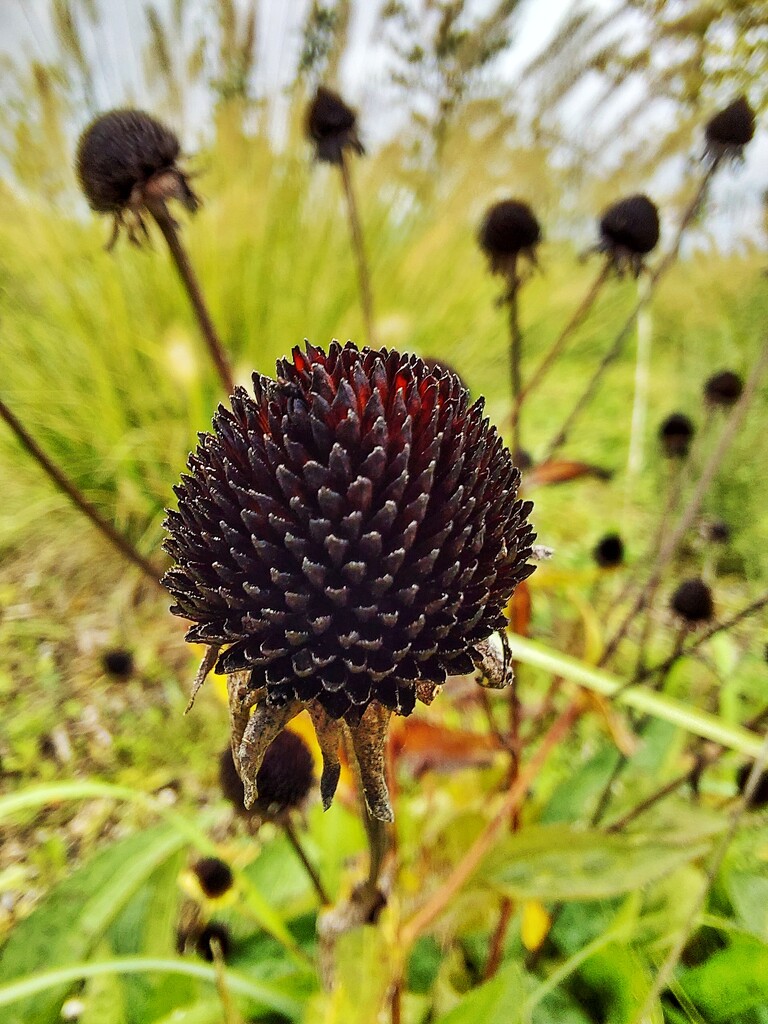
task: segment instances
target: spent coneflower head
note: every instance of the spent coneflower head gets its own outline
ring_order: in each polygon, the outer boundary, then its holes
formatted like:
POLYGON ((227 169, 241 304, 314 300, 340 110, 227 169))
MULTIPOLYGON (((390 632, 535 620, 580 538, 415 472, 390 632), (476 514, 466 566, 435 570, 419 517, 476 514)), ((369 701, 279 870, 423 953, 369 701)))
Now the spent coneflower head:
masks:
POLYGON ((358 136, 356 112, 348 106, 339 94, 323 86, 319 86, 313 99, 307 108, 306 123, 306 134, 314 144, 316 155, 318 160, 335 164, 341 164, 343 151, 348 148, 360 155, 364 155, 364 148, 358 136))
POLYGON ((742 95, 714 115, 707 123, 705 129, 705 157, 716 164, 724 160, 742 161, 745 146, 753 139, 756 125, 755 114, 746 97, 742 95))
POLYGON ((104 652, 102 656, 102 666, 105 672, 117 679, 126 679, 130 678, 134 671, 134 658, 131 651, 121 648, 114 648, 104 652))
POLYGON ((193 935, 195 942, 195 950, 200 957, 208 962, 215 961, 214 944, 216 944, 223 960, 227 960, 232 950, 232 939, 231 932, 227 925, 219 922, 210 922, 193 935))
POLYGON ((535 250, 541 239, 541 228, 529 205, 519 200, 510 199, 497 202, 488 208, 481 225, 478 237, 479 245, 488 258, 491 272, 507 276, 515 276, 518 258, 522 255, 529 259, 531 263, 536 264, 535 250))
POLYGON ((600 539, 593 550, 593 557, 598 567, 606 569, 612 569, 621 565, 624 561, 625 549, 623 541, 618 533, 609 533, 600 539))
POLYGON ((708 585, 699 578, 692 578, 682 582, 673 593, 670 604, 672 611, 690 625, 697 625, 711 620, 714 614, 714 606, 712 594, 708 585))
POLYGON ((741 376, 733 371, 725 370, 712 375, 706 382, 704 388, 704 398, 710 405, 728 408, 735 404, 741 396, 744 384, 741 376))
POLYGON ((140 233, 147 234, 142 214, 149 194, 160 200, 176 199, 193 213, 200 203, 189 184, 188 179, 177 163, 180 153, 180 142, 173 132, 153 117, 140 110, 125 109, 110 111, 96 118, 84 131, 79 139, 76 161, 77 174, 83 191, 93 210, 115 216, 115 232, 125 225, 132 241, 140 242, 140 233))
POLYGON ((211 899, 217 899, 229 891, 233 884, 233 875, 229 866, 223 861, 215 857, 207 857, 199 860, 194 864, 192 870, 197 879, 201 889, 205 896, 211 899))
POLYGON ((714 519, 703 524, 702 535, 706 541, 715 544, 726 544, 730 541, 732 532, 730 526, 723 519, 714 519))
POLYGON ((660 236, 660 225, 657 206, 644 194, 635 194, 618 201, 605 210, 601 216, 599 227, 601 237, 596 249, 607 254, 617 272, 622 275, 628 269, 637 277, 642 270, 644 258, 656 247, 660 236))
POLYGON ((277 380, 254 375, 254 397, 238 387, 230 411, 219 406, 211 434, 202 435, 177 492, 179 509, 168 514, 166 548, 177 563, 163 579, 176 600, 173 612, 194 622, 186 639, 219 648, 218 671, 234 675, 230 693, 240 733, 233 744, 249 807, 258 797, 257 773, 269 744, 302 708, 310 711, 325 760, 320 792, 327 807, 338 779, 340 720, 350 726, 371 813, 391 817, 383 775, 383 747, 390 713, 410 715, 418 699, 428 704, 447 677, 473 671, 484 659, 478 644, 506 625, 503 610, 516 585, 534 572, 528 560, 534 535, 527 519, 532 504, 515 500, 520 478, 508 450, 483 414, 483 400, 471 404, 459 379, 412 356, 333 343, 327 352, 308 344, 277 364, 277 380))
POLYGON ((682 459, 687 457, 694 434, 694 425, 690 418, 682 413, 671 413, 662 423, 659 428, 659 437, 663 454, 668 458, 682 459))

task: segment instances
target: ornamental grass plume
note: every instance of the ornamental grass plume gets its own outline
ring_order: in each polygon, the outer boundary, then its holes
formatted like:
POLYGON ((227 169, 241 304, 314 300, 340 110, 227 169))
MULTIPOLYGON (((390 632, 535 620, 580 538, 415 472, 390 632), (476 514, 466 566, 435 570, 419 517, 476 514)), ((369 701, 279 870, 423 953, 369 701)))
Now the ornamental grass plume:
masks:
POLYGON ((704 394, 705 400, 709 405, 724 408, 729 408, 735 404, 741 396, 744 384, 743 379, 740 375, 732 371, 724 370, 715 374, 708 379, 704 386, 704 394))
POLYGON ((672 459, 683 459, 688 456, 694 433, 694 424, 686 414, 676 412, 669 415, 662 423, 659 428, 659 439, 664 457, 672 459))
POLYGON ((278 363, 276 380, 253 374, 254 397, 238 387, 230 411, 219 406, 211 434, 204 434, 177 491, 179 509, 168 513, 166 548, 177 563, 163 579, 176 601, 171 611, 192 621, 187 641, 211 645, 218 653, 217 671, 228 674, 235 758, 249 808, 259 799, 258 773, 270 743, 302 709, 309 710, 323 756, 321 795, 326 808, 331 803, 339 776, 342 727, 350 732, 368 812, 375 821, 393 819, 384 776, 384 747, 390 714, 410 715, 418 699, 428 705, 448 677, 488 666, 487 637, 507 626, 503 611, 515 587, 535 570, 527 561, 534 536, 527 519, 532 503, 516 500, 520 476, 505 445, 483 414, 483 399, 470 404, 458 377, 439 369, 430 370, 419 357, 332 343, 327 353, 309 343, 278 363))
POLYGON ((636 194, 618 201, 605 210, 601 216, 599 227, 601 239, 596 249, 607 254, 612 265, 621 277, 627 269, 637 278, 644 267, 644 259, 657 245, 660 235, 660 225, 657 206, 644 194, 636 194))
POLYGON ((754 136, 756 121, 755 114, 746 97, 742 95, 714 115, 705 125, 705 158, 715 166, 724 161, 739 162, 743 160, 744 149, 754 136))

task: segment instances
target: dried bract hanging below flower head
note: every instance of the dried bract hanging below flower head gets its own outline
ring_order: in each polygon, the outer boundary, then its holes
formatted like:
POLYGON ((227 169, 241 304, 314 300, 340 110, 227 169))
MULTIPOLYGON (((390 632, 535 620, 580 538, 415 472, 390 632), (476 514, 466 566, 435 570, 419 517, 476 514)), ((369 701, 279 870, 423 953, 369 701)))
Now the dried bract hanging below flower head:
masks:
POLYGON ((593 557, 596 563, 599 567, 608 569, 617 567, 623 563, 625 550, 623 541, 617 533, 611 533, 606 535, 598 542, 593 551, 593 557))
POLYGON ((341 164, 344 149, 349 148, 361 156, 365 153, 357 133, 357 118, 355 113, 336 92, 320 86, 308 108, 306 119, 306 133, 315 145, 316 155, 320 161, 341 164))
POLYGON ((186 176, 177 165, 180 152, 180 142, 173 132, 151 116, 141 111, 127 109, 111 111, 100 116, 85 129, 79 140, 76 161, 77 174, 83 191, 90 205, 96 212, 114 214, 116 231, 125 224, 131 241, 139 243, 141 233, 146 234, 142 213, 149 192, 155 192, 157 198, 178 200, 192 212, 198 208, 199 200, 190 187, 186 176))
POLYGON ((672 596, 670 604, 673 611, 690 625, 694 625, 711 620, 714 614, 714 605, 711 590, 704 581, 698 578, 692 578, 681 583, 672 596))
POLYGON ((668 458, 686 458, 689 453, 691 443, 694 433, 694 424, 688 416, 682 413, 671 413, 662 423, 659 429, 659 438, 663 453, 668 458))
POLYGON ((660 228, 658 211, 654 203, 645 195, 637 194, 628 197, 617 202, 603 212, 600 222, 600 240, 597 250, 608 254, 617 272, 622 275, 628 269, 637 277, 643 268, 643 260, 656 246, 659 240, 660 228))
POLYGON ((706 382, 704 388, 704 396, 707 402, 712 405, 728 408, 736 403, 741 396, 743 389, 743 380, 741 376, 732 371, 725 370, 711 376, 706 382))
POLYGON ((536 263, 535 250, 541 239, 541 229, 538 221, 529 206, 521 201, 509 199, 495 203, 487 210, 479 231, 478 242, 488 258, 492 273, 512 277, 516 275, 518 257, 525 256, 532 264, 536 263))
POLYGON ((705 136, 706 140, 705 157, 716 164, 724 160, 743 161, 743 151, 754 135, 756 124, 755 114, 746 97, 742 95, 712 117, 705 127, 705 136))
POLYGON ((218 671, 228 673, 235 751, 249 806, 258 798, 257 774, 270 743, 302 708, 310 711, 324 758, 321 792, 327 807, 338 779, 341 720, 349 725, 371 814, 386 819, 391 816, 383 774, 383 750, 390 713, 409 715, 418 699, 428 704, 449 676, 471 672, 480 659, 477 643, 507 625, 503 611, 516 585, 532 573, 530 503, 515 500, 520 477, 508 450, 483 414, 483 400, 470 404, 458 378, 439 369, 431 370, 418 357, 333 343, 327 353, 310 345, 278 363, 276 380, 254 375, 254 399, 242 387, 233 395, 231 412, 220 406, 212 433, 203 436, 178 489, 179 510, 168 514, 166 547, 177 563, 164 579, 177 601, 172 611, 194 621, 186 639, 220 648, 218 671))

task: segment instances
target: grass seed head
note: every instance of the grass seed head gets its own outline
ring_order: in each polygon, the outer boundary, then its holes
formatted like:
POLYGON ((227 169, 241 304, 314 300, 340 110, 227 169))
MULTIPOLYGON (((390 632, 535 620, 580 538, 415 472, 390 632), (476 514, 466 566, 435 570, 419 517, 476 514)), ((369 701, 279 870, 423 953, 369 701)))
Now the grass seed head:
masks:
POLYGON ((704 388, 704 395, 707 402, 712 405, 728 408, 734 405, 740 399, 743 389, 743 378, 733 371, 724 370, 713 375, 706 382, 704 388))
POLYGON ((348 148, 360 155, 364 155, 364 149, 357 132, 357 117, 355 111, 347 105, 338 93, 320 85, 307 110, 306 121, 306 134, 314 144, 318 160, 335 164, 341 164, 343 151, 348 148))
POLYGON ((636 194, 618 201, 603 212, 600 221, 600 239, 598 250, 607 253, 619 273, 629 270, 637 277, 642 269, 644 259, 657 245, 660 235, 660 225, 657 206, 644 194, 636 194))
POLYGON ((208 857, 201 859, 195 863, 192 869, 197 878, 203 892, 208 898, 215 899, 221 897, 233 886, 233 876, 231 870, 225 862, 215 857, 208 857))
POLYGON ((708 585, 699 578, 691 578, 681 583, 675 591, 671 599, 671 607, 673 611, 690 625, 695 625, 712 620, 714 613, 714 605, 711 591, 708 585))
POLYGON ((756 123, 755 112, 743 94, 714 115, 706 124, 705 133, 706 145, 705 156, 717 163, 723 160, 742 161, 744 148, 754 137, 756 123))
POLYGON ((593 557, 596 563, 600 568, 609 569, 615 568, 621 565, 624 560, 625 550, 623 541, 619 534, 615 533, 611 533, 606 535, 598 542, 593 551, 593 557))
POLYGON ((535 264, 535 250, 541 239, 541 227, 529 205, 519 200, 509 199, 495 203, 487 210, 479 231, 478 241, 481 248, 488 258, 491 272, 497 274, 509 275, 515 272, 518 257, 523 254, 535 264))
POLYGON ((690 418, 682 413, 672 413, 661 424, 659 430, 659 437, 663 454, 668 458, 683 459, 687 457, 694 434, 694 425, 690 418))

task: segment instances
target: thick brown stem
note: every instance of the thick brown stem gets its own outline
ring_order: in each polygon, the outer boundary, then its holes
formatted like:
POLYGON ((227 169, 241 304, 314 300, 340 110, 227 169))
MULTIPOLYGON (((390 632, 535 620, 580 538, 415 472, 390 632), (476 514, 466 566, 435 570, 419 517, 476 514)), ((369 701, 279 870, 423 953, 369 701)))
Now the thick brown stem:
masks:
POLYGON ((195 314, 202 335, 222 384, 229 396, 234 392, 234 379, 229 361, 209 313, 198 279, 185 248, 181 241, 176 223, 170 213, 164 200, 160 198, 147 197, 146 204, 164 237, 195 314))
POLYGON ((361 306, 368 345, 373 346, 375 342, 372 291, 361 223, 352 181, 348 155, 342 149, 340 168, 349 222, 352 245, 354 251, 357 267, 361 306))
POLYGON ((41 467, 62 493, 66 495, 69 499, 122 555, 139 568, 146 577, 159 587, 162 570, 155 566, 137 551, 130 541, 113 526, 83 494, 77 486, 46 454, 28 432, 8 406, 0 398, 0 416, 8 425, 22 446, 41 467))

